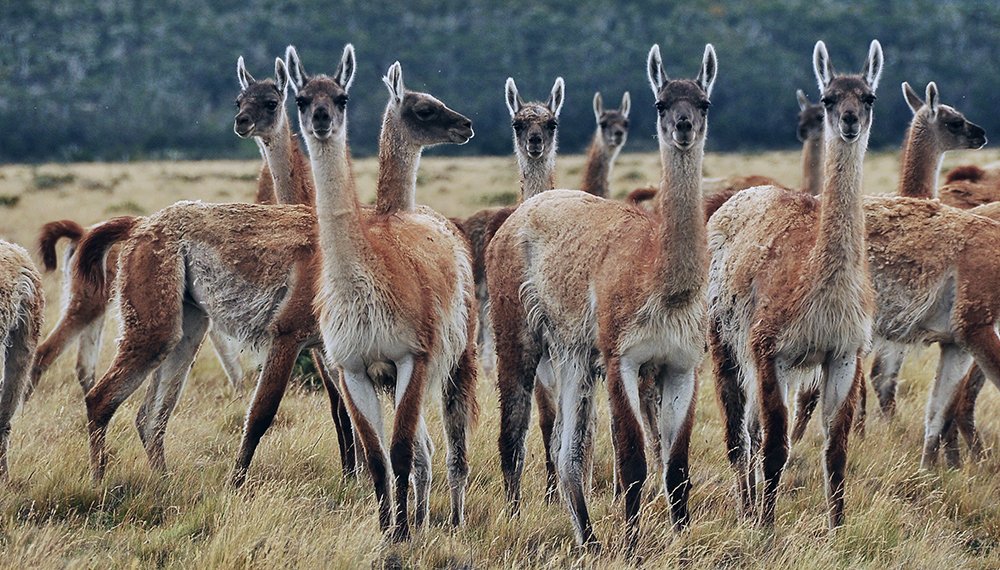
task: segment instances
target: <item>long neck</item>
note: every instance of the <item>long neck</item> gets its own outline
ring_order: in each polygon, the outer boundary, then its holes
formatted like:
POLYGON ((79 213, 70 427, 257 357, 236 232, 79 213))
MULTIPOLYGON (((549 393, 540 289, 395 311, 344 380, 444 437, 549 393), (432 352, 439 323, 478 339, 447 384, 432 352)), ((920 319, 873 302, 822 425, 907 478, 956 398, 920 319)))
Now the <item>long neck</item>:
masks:
POLYGON ((342 278, 350 278, 369 256, 370 247, 366 239, 361 217, 361 209, 357 196, 345 133, 325 141, 320 141, 310 136, 306 137, 317 192, 316 209, 324 281, 342 278))
POLYGON ((381 215, 389 214, 399 211, 413 211, 415 206, 416 181, 421 152, 421 147, 406 140, 403 135, 403 127, 397 109, 387 108, 383 121, 379 144, 379 169, 376 190, 376 212, 381 215))
POLYGON ((657 284, 663 288, 664 298, 669 299, 701 290, 707 281, 708 251, 703 199, 701 187, 704 152, 704 138, 696 146, 685 151, 680 151, 670 143, 660 143, 661 160, 663 172, 657 196, 660 215, 659 235, 661 253, 657 267, 657 284))
POLYGON ((537 159, 532 159, 517 152, 521 182, 521 198, 522 202, 536 195, 555 187, 555 150, 537 159))
POLYGON ((589 148, 584 169, 584 175, 580 190, 605 198, 609 195, 609 182, 614 160, 618 153, 619 147, 614 150, 610 150, 603 144, 602 135, 598 128, 589 148))
POLYGON ((802 190, 814 196, 818 196, 821 193, 823 185, 823 154, 824 136, 814 136, 806 139, 803 144, 802 161, 802 190))
POLYGON ((937 198, 937 179, 944 153, 939 150, 936 143, 925 113, 922 111, 915 115, 905 138, 901 166, 901 174, 899 184, 899 195, 904 197, 923 198, 937 198))
POLYGON ((274 136, 259 137, 259 145, 270 170, 274 185, 274 193, 278 204, 300 204, 313 205, 315 200, 313 187, 309 180, 308 173, 300 172, 305 163, 298 145, 291 132, 287 115, 282 111, 279 120, 279 125, 274 136))
POLYGON ((862 203, 862 182, 863 162, 867 147, 869 131, 862 131, 860 139, 852 144, 845 142, 826 126, 825 170, 824 185, 820 199, 821 204, 819 233, 811 255, 818 272, 818 283, 824 283, 841 276, 852 276, 858 271, 864 271, 865 255, 865 221, 862 203))

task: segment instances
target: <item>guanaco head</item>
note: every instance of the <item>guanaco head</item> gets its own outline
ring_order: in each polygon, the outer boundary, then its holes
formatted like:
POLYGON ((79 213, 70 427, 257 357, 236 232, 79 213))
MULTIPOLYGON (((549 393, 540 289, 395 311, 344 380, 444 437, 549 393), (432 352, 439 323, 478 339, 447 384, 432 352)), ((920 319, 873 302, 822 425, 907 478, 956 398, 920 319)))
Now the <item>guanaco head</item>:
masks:
POLYGON ((292 86, 295 91, 301 131, 305 134, 321 141, 333 138, 346 137, 346 111, 349 89, 353 80, 356 68, 355 52, 352 44, 347 44, 344 48, 341 60, 334 74, 329 76, 323 74, 310 76, 305 71, 301 60, 294 46, 288 46, 286 50, 286 59, 292 86))
POLYGON ((564 101, 564 80, 559 76, 555 81, 548 100, 544 103, 532 102, 525 103, 520 96, 514 80, 508 76, 505 85, 506 104, 511 115, 515 150, 518 155, 534 160, 555 155, 557 144, 558 117, 564 101))
POLYGON ((795 92, 800 110, 798 116, 797 138, 800 142, 804 142, 821 138, 823 134, 824 116, 824 108, 822 104, 816 103, 811 103, 805 93, 800 89, 795 92))
POLYGON ((628 136, 630 104, 630 94, 626 91, 623 96, 620 109, 604 109, 601 92, 595 93, 593 102, 595 117, 599 128, 601 141, 605 147, 611 150, 617 149, 624 145, 628 136))
POLYGON ((248 138, 252 136, 263 137, 274 135, 286 126, 287 115, 284 107, 287 95, 288 76, 284 62, 278 57, 275 62, 275 79, 268 78, 258 81, 253 78, 246 69, 243 57, 239 56, 237 64, 237 73, 241 91, 236 100, 237 112, 234 123, 234 131, 242 138, 248 138))
POLYGON ((934 81, 926 85, 925 100, 921 100, 918 94, 907 82, 902 82, 902 88, 904 97, 916 119, 919 115, 924 118, 937 145, 941 151, 964 149, 977 149, 983 147, 987 141, 984 129, 978 125, 967 120, 963 114, 953 107, 940 103, 938 90, 934 81))
POLYGON ((410 91, 404 87, 401 65, 398 61, 391 65, 383 79, 390 93, 390 98, 386 112, 395 114, 405 139, 419 146, 429 146, 443 143, 466 144, 474 135, 471 120, 451 109, 438 99, 426 93, 410 91))
POLYGON ((814 72, 822 95, 821 102, 825 110, 825 124, 827 129, 847 143, 853 143, 863 138, 866 144, 873 117, 873 108, 876 98, 875 93, 882 70, 884 61, 882 49, 878 40, 873 40, 870 45, 868 56, 860 74, 839 75, 835 73, 824 42, 818 41, 814 49, 813 60, 814 72))
POLYGON ((654 44, 649 53, 647 64, 648 77, 656 100, 655 106, 658 114, 657 128, 661 146, 672 143, 677 150, 686 151, 704 142, 707 132, 707 117, 710 106, 710 97, 717 73, 717 59, 713 46, 708 43, 705 48, 702 64, 696 79, 692 80, 682 79, 673 80, 669 79, 663 66, 659 46, 654 44))

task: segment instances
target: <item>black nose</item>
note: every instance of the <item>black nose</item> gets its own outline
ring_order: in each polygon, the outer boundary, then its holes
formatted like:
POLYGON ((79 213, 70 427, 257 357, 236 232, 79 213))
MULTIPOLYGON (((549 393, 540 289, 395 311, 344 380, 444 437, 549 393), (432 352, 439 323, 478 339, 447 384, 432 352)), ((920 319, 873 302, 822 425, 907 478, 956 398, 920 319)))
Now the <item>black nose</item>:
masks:
POLYGON ((466 119, 462 122, 462 126, 465 128, 470 128, 471 130, 472 124, 471 120, 467 119, 466 119))
POLYGON ((244 114, 241 114, 236 117, 236 125, 240 127, 245 127, 251 125, 251 120, 249 116, 244 114))
POLYGON ((542 140, 541 136, 537 134, 533 134, 528 136, 528 142, 532 144, 541 144, 542 140))
POLYGON ((841 119, 845 125, 854 125, 858 123, 859 119, 857 115, 852 112, 848 112, 843 114, 841 119))
POLYGON ((313 115, 313 120, 319 122, 330 121, 330 115, 325 107, 320 107, 315 109, 313 115))
POLYGON ((985 140, 985 130, 981 127, 977 125, 973 124, 970 127, 970 135, 972 138, 981 139, 985 140))
POLYGON ((681 132, 687 132, 692 130, 693 126, 690 120, 682 118, 676 124, 676 129, 681 132))

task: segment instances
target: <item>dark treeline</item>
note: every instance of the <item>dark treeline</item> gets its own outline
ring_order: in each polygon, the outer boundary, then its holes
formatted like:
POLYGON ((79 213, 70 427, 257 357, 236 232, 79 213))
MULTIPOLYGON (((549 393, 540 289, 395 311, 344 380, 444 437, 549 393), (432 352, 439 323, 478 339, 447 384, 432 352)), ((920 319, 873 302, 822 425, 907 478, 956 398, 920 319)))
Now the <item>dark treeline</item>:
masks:
POLYGON ((505 77, 513 76, 525 97, 545 98, 556 75, 566 79, 566 100, 561 123, 561 149, 570 152, 583 150, 593 130, 591 100, 595 90, 602 90, 606 104, 616 104, 624 90, 632 91, 633 127, 627 149, 655 149, 652 98, 645 76, 645 58, 651 43, 660 42, 668 74, 692 77, 706 42, 713 42, 720 58, 709 141, 711 150, 751 150, 794 147, 795 89, 802 88, 816 99, 810 56, 816 39, 825 39, 838 70, 857 71, 872 37, 880 39, 887 55, 871 145, 881 147, 898 144, 909 115, 898 86, 907 79, 922 93, 927 80, 937 80, 944 102, 957 106, 993 134, 1000 132, 998 87, 1000 83, 1000 2, 947 0, 869 0, 848 3, 837 0, 689 0, 677 3, 576 0, 542 3, 533 1, 417 0, 395 3, 350 0, 266 1, 30 0, 0 3, 0 161, 113 160, 158 157, 198 158, 254 155, 255 145, 237 138, 231 128, 238 85, 235 74, 236 57, 242 54, 256 77, 273 75, 273 62, 289 42, 297 46, 309 73, 332 72, 345 42, 355 43, 359 66, 349 105, 350 139, 356 156, 374 153, 386 91, 379 79, 390 63, 399 58, 408 87, 430 91, 473 120, 478 135, 467 146, 447 151, 465 154, 506 154, 510 152, 509 118, 502 98, 505 77))

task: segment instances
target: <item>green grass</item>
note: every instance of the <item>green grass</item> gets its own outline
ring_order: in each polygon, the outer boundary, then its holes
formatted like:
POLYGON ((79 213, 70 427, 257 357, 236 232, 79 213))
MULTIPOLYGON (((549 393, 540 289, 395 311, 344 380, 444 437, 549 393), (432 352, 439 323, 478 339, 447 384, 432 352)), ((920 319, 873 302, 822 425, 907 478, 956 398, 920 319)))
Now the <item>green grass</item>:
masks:
MULTIPOLYGON (((201 351, 167 434, 168 475, 152 475, 132 424, 141 393, 127 401, 111 424, 107 443, 113 454, 105 482, 90 483, 83 399, 73 373, 73 350, 57 362, 13 422, 10 454, 12 482, 0 492, 0 567, 444 568, 627 567, 619 549, 623 508, 612 499, 607 399, 600 388, 595 474, 589 505, 597 533, 607 548, 601 556, 582 553, 574 544, 568 514, 561 504, 544 504, 544 468, 538 430, 532 426, 525 474, 523 514, 515 521, 507 518, 496 448, 498 418, 496 394, 490 380, 482 379, 478 395, 484 412, 469 445, 472 471, 465 529, 447 528, 448 496, 443 466, 444 443, 436 409, 429 413, 436 446, 430 526, 405 545, 386 544, 379 533, 370 482, 341 477, 335 436, 324 391, 294 385, 286 395, 275 423, 259 447, 246 488, 236 493, 225 486, 237 449, 249 397, 232 393, 210 349, 201 351)), ((762 530, 738 519, 709 366, 702 368, 691 454, 691 526, 680 534, 670 530, 663 498, 650 499, 643 512, 639 554, 647 568, 998 568, 1000 562, 1000 458, 996 455, 956 472, 918 470, 924 402, 937 359, 936 348, 913 353, 904 365, 898 417, 889 423, 870 408, 867 438, 850 440, 846 526, 828 531, 820 461, 821 435, 815 423, 792 451, 778 503, 778 521, 773 531, 762 530)), ((0 195, 20 197, 16 204, 0 209, 0 232, 29 247, 42 222, 65 217, 92 224, 120 204, 148 213, 180 199, 252 199, 258 162, 222 162, 45 165, 43 171, 57 177, 106 182, 98 194, 67 184, 63 192, 29 192, 35 175, 31 166, 0 166, 0 195)), ((465 215, 518 188, 515 167, 511 158, 439 159, 431 156, 423 160, 418 199, 449 215, 465 215)), ((705 168, 715 175, 760 173, 795 185, 799 172, 798 153, 764 153, 751 155, 709 155, 705 168)), ((622 155, 612 186, 616 194, 659 180, 657 155, 622 155)), ((897 156, 872 153, 866 165, 866 191, 891 193, 895 187, 897 156)), ((980 426, 988 445, 1000 439, 1000 396, 988 385, 980 401, 980 426)), ((355 162, 363 202, 372 198, 376 167, 370 159, 355 162)), ((58 314, 59 279, 46 275, 47 326, 51 327, 58 314)), ((574 186, 578 180, 566 172, 582 163, 582 156, 560 157, 559 186, 574 186)), ((997 160, 995 151, 949 155, 946 165, 997 160)), ((105 338, 113 345, 117 324, 108 322, 105 338)), ((102 365, 106 365, 113 349, 105 347, 102 365)))

